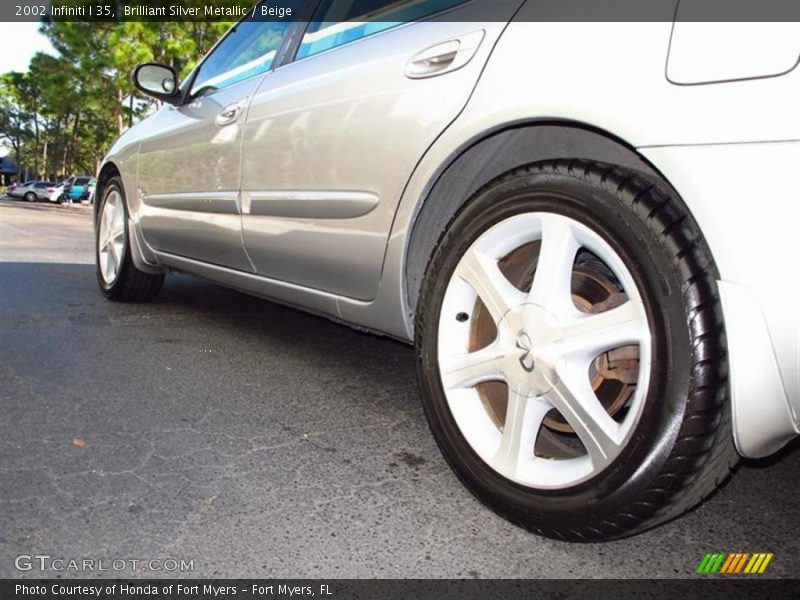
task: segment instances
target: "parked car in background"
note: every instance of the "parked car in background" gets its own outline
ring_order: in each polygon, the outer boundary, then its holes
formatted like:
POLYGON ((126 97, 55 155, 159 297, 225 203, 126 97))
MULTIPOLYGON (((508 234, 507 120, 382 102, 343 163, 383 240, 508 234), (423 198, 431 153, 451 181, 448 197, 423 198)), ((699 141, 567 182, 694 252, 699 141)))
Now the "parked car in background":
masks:
POLYGON ((89 183, 84 189, 79 200, 83 201, 87 201, 90 203, 94 203, 94 193, 96 185, 96 179, 92 178, 89 183))
POLYGON ((12 197, 19 197, 31 202, 39 200, 47 200, 51 202, 57 202, 63 192, 63 184, 58 184, 54 182, 44 181, 32 181, 10 187, 7 194, 12 197))
POLYGON ((24 196, 26 192, 31 191, 32 187, 36 182, 35 180, 31 180, 26 182, 18 183, 14 183, 9 186, 7 192, 6 192, 9 197, 16 197, 20 198, 24 196))
POLYGON ((70 178, 64 182, 64 194, 74 201, 78 201, 83 199, 85 194, 88 199, 88 190, 89 186, 94 186, 95 182, 94 178, 86 176, 79 176, 70 178))
MULTIPOLYGON (((171 67, 145 63, 133 73, 137 89, 165 102, 162 108, 121 135, 99 170, 95 209, 97 278, 103 294, 116 301, 155 299, 168 271, 185 272, 415 344, 422 402, 432 432, 451 467, 476 497, 512 522, 559 540, 598 541, 631 535, 683 514, 709 496, 728 478, 740 456, 759 459, 775 452, 800 432, 798 280, 785 271, 797 255, 800 146, 798 37, 781 23, 740 24, 776 40, 768 52, 748 54, 739 29, 712 22, 549 22, 551 4, 537 0, 493 2, 492 19, 485 20, 484 3, 461 0, 418 0, 410 21, 400 27, 399 2, 309 2, 306 22, 260 22, 247 18, 231 29, 182 84, 171 67)), ((386 366, 386 395, 399 388, 391 364, 386 366)))
POLYGON ((45 199, 51 202, 56 203, 60 202, 64 192, 64 187, 63 182, 59 184, 51 184, 47 187, 45 191, 45 196, 41 199, 45 199))

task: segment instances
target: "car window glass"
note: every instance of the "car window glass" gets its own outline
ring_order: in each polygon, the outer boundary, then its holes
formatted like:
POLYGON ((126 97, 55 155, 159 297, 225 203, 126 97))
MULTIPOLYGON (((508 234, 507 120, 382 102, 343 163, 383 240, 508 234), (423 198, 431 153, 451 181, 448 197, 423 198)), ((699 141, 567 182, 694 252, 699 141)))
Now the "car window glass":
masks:
POLYGON ((75 185, 77 185, 82 186, 87 184, 89 182, 89 178, 78 178, 77 180, 76 178, 75 185))
POLYGON ((284 39, 293 25, 292 21, 273 22, 245 20, 239 23, 216 47, 200 66, 194 79, 190 93, 192 97, 203 96, 265 72, 271 68, 284 39))
POLYGON ((311 20, 296 55, 297 60, 365 37, 410 21, 420 20, 439 12, 464 3, 468 0, 323 0, 311 20))
POLYGON ((49 184, 46 182, 40 182, 36 184, 35 185, 34 187, 38 189, 47 187, 49 184))

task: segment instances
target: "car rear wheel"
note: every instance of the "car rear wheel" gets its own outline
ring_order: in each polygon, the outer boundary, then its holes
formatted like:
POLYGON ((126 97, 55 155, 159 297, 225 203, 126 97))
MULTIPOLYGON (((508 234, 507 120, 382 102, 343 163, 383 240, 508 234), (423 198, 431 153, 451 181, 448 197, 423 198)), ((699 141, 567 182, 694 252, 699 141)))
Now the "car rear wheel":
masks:
POLYGON ((38 199, 37 198, 36 194, 32 192, 27 192, 24 197, 26 201, 30 202, 34 202, 38 199))
POLYGON ((477 497, 509 520, 546 536, 575 541, 612 539, 636 533, 683 513, 716 489, 737 462, 731 434, 723 328, 711 256, 690 214, 667 186, 639 174, 602 164, 574 161, 542 163, 511 172, 488 185, 469 201, 447 228, 428 266, 417 315, 418 368, 425 410, 436 440, 455 472, 477 497))
POLYGON ((123 187, 118 177, 111 179, 105 188, 99 211, 99 216, 96 228, 96 255, 97 277, 101 289, 107 298, 118 301, 141 302, 153 300, 158 294, 163 284, 164 275, 146 273, 136 268, 131 256, 128 226, 128 216, 123 187))

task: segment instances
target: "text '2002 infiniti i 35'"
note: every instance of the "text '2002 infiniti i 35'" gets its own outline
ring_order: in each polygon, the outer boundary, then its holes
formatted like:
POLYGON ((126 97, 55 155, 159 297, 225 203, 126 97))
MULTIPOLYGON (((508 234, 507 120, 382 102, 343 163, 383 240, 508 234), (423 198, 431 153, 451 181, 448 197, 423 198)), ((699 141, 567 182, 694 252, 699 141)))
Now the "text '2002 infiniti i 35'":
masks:
POLYGON ((355 3, 296 1, 297 22, 244 19, 227 33, 182 83, 170 67, 145 63, 133 73, 137 88, 164 102, 161 108, 125 133, 111 149, 98 175, 96 210, 97 270, 100 287, 111 300, 140 301, 154 299, 168 270, 185 272, 415 344, 422 399, 431 430, 449 464, 475 496, 506 518, 542 535, 569 540, 605 540, 637 533, 687 511, 719 487, 741 457, 763 457, 777 450, 798 433, 798 278, 782 276, 784 265, 797 264, 800 69, 794 69, 800 49, 796 25, 777 23, 708 23, 668 19, 650 22, 554 22, 538 14, 544 4, 532 0, 375 2, 355 3), (748 39, 769 47, 752 53, 748 39))

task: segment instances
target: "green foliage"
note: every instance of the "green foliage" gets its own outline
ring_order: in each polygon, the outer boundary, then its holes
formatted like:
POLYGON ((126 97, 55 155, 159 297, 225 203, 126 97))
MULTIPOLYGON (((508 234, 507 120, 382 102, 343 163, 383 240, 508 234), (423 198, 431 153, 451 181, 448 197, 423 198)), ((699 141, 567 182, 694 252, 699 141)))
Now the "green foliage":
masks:
POLYGON ((153 61, 171 65, 183 78, 231 25, 229 22, 146 22, 94 23, 55 21, 42 23, 41 29, 59 53, 57 57, 40 53, 33 56, 27 73, 8 72, 0 75, 0 142, 10 148, 18 165, 24 165, 36 176, 47 177, 94 173, 113 140, 147 111, 152 101, 137 94, 129 76, 138 63, 153 61))

